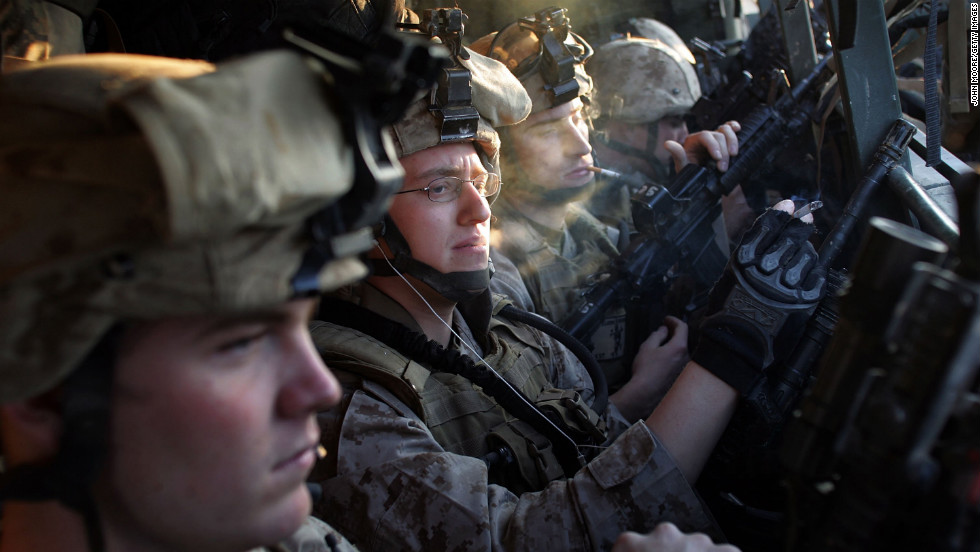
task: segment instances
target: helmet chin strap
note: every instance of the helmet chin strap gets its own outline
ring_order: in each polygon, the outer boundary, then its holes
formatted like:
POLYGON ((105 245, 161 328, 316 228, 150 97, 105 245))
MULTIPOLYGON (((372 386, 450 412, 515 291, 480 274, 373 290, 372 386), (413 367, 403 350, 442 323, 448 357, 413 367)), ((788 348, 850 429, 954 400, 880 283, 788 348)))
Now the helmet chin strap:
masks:
POLYGON ((593 140, 602 144, 610 149, 626 156, 644 160, 656 173, 652 176, 657 179, 668 177, 673 164, 665 164, 656 157, 656 153, 659 146, 659 138, 656 125, 648 122, 646 147, 642 149, 608 137, 607 132, 597 132, 593 140))
POLYGON ((490 279, 493 273, 493 266, 489 258, 487 269, 443 273, 429 265, 412 257, 410 248, 403 235, 389 216, 385 215, 381 232, 393 254, 390 264, 382 259, 371 259, 373 274, 380 276, 397 276, 396 271, 410 275, 421 281, 445 298, 458 303, 474 298, 484 292, 489 286, 490 279))
POLYGON ((655 160, 655 154, 658 144, 658 134, 657 129, 653 123, 647 123, 647 134, 646 147, 641 149, 621 141, 609 138, 607 132, 597 132, 594 138, 595 141, 617 152, 627 156, 648 160, 655 160))

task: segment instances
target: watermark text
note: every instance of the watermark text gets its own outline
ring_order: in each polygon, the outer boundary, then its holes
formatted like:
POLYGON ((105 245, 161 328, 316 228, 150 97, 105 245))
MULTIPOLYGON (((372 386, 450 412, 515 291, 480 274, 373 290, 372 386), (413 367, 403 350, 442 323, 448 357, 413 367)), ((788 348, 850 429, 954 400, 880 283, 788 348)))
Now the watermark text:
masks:
POLYGON ((970 102, 973 107, 980 106, 980 2, 976 1, 971 1, 969 5, 969 72, 970 94, 970 102))

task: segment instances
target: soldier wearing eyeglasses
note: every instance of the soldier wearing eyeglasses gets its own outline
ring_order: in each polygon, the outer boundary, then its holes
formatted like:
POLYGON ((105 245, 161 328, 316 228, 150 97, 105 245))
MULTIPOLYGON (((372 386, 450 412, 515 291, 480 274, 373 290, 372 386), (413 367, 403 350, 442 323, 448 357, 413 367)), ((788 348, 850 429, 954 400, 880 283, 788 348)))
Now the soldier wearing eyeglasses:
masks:
POLYGON ((391 132, 406 178, 376 234, 372 276, 325 297, 311 331, 318 349, 346 390, 340 403, 319 415, 326 455, 310 476, 325 491, 314 511, 364 550, 608 550, 624 530, 648 532, 662 522, 672 522, 684 532, 719 533, 677 466, 644 423, 630 424, 594 380, 599 365, 588 366, 548 332, 549 323, 513 307, 510 300, 489 290, 493 270, 489 260, 491 204, 502 188, 498 170, 499 139, 495 127, 520 122, 532 107, 525 90, 502 64, 462 48, 443 82, 445 88, 465 77, 464 101, 439 103, 454 93, 444 88, 414 104, 391 132))

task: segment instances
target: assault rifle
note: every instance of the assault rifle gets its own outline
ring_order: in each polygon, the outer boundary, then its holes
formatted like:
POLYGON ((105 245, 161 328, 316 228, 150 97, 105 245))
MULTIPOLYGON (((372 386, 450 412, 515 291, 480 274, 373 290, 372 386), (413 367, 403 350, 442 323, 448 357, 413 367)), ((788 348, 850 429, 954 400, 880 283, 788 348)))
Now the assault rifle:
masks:
MULTIPOLYGON (((727 256, 714 246, 714 234, 711 225, 721 212, 719 201, 781 150, 788 139, 808 129, 819 86, 824 82, 830 56, 826 56, 801 82, 771 105, 760 105, 740 121, 742 128, 739 133, 740 153, 732 159, 729 170, 721 174, 717 168, 688 164, 665 186, 645 182, 631 198, 633 219, 639 234, 619 256, 613 261, 559 326, 585 343, 599 326, 606 312, 613 306, 627 304, 628 300, 665 284, 674 265, 683 264, 682 272, 693 274, 700 285, 708 289, 724 268, 727 256)), ((649 302, 643 301, 642 309, 650 309, 649 302)))
MULTIPOLYGON (((845 285, 845 274, 840 270, 829 269, 825 296, 808 322, 805 332, 786 362, 767 367, 766 377, 740 400, 734 415, 709 460, 699 484, 709 503, 721 516, 738 518, 740 530, 753 534, 756 549, 776 535, 770 526, 782 516, 784 490, 773 485, 781 478, 778 453, 783 435, 783 426, 802 394, 810 386, 814 369, 832 336, 840 332, 847 339, 861 334, 860 329, 838 320, 841 312, 838 293, 840 289, 860 290, 862 297, 872 297, 869 303, 876 305, 893 304, 909 266, 919 260, 938 261, 946 249, 942 243, 925 236, 919 240, 897 241, 889 238, 900 233, 894 228, 899 224, 882 220, 871 227, 881 229, 867 240, 851 279, 845 285)), ((818 262, 826 268, 831 267, 861 221, 874 193, 890 171, 899 164, 915 131, 913 124, 900 119, 895 122, 848 202, 843 215, 820 246, 818 262)), ((862 304, 861 312, 851 312, 852 318, 876 325, 887 318, 887 312, 862 304)))
MULTIPOLYGON (((842 299, 843 320, 855 333, 837 332, 823 362, 814 388, 804 401, 799 417, 787 429, 782 458, 792 477, 797 517, 792 528, 798 550, 875 550, 898 549, 953 551, 977 550, 980 545, 980 459, 980 339, 980 282, 977 209, 980 175, 972 174, 959 188, 961 235, 959 263, 955 271, 943 268, 940 262, 920 262, 896 274, 894 262, 876 266, 866 262, 868 280, 900 282, 896 300, 887 304, 885 323, 873 324, 862 311, 868 307, 882 310, 875 303, 881 296, 853 288, 842 299)), ((932 239, 907 228, 888 230, 889 249, 937 248, 932 239)))

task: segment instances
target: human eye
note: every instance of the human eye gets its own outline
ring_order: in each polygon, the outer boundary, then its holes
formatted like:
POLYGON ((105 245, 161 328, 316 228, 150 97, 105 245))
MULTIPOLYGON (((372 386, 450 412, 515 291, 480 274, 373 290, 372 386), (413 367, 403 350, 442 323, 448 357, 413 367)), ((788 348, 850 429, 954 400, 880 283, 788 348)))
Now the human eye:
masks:
POLYGON ((231 329, 219 336, 216 341, 216 353, 221 357, 232 358, 247 355, 254 350, 258 348, 263 341, 270 336, 271 329, 264 325, 249 325, 231 329))
POLYGON ((484 174, 476 177, 471 181, 478 194, 485 197, 487 193, 488 174, 484 174))
POLYGON ((447 177, 431 182, 428 187, 428 195, 431 200, 436 201, 443 201, 454 197, 454 193, 460 183, 451 177, 447 177))
POLYGON ((558 130, 558 126, 552 123, 538 125, 534 130, 534 135, 541 138, 553 136, 557 134, 558 130))

